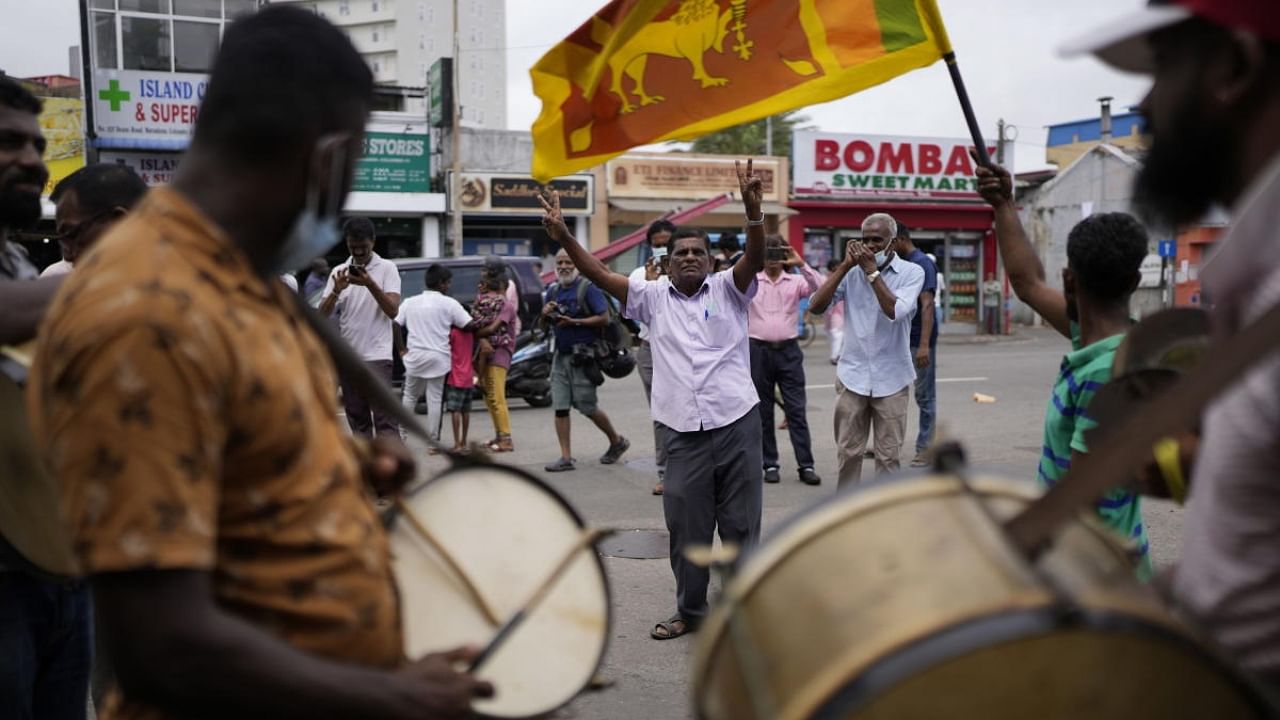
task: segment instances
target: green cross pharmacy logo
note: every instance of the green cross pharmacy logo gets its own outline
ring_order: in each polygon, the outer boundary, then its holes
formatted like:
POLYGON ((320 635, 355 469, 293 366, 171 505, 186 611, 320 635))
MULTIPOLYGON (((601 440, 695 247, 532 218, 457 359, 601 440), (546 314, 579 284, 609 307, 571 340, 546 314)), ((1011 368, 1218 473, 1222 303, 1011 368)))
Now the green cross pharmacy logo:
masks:
POLYGON ((130 100, 131 96, 130 92, 121 89, 116 79, 110 79, 108 88, 99 91, 98 96, 100 100, 110 103, 112 113, 120 111, 120 106, 122 102, 126 102, 130 100))

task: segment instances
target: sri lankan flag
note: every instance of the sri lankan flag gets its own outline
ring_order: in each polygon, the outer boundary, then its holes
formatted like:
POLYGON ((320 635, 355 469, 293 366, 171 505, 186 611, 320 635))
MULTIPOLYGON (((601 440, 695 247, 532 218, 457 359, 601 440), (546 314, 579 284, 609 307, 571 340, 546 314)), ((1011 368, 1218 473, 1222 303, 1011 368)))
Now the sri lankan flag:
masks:
POLYGON ((534 90, 544 105, 533 127, 534 152, 532 174, 541 181, 596 165, 637 145, 669 140, 691 139, 713 131, 807 105, 829 101, 884 82, 896 76, 933 63, 952 50, 934 0, 613 0, 537 62, 531 71, 534 90))

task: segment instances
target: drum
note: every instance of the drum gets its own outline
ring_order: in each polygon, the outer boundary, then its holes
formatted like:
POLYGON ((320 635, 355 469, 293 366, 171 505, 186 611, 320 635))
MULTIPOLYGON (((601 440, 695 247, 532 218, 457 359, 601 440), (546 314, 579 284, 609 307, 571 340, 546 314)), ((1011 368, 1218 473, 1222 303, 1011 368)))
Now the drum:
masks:
POLYGON ((693 694, 698 717, 708 720, 890 719, 979 718, 986 720, 1105 720, 1113 718, 1250 718, 1267 716, 1250 688, 1163 608, 1157 596, 1135 580, 1130 552, 1085 513, 1058 533, 1055 544, 1032 565, 1006 541, 998 521, 1027 506, 1039 493, 1028 483, 983 476, 930 475, 869 484, 796 517, 745 561, 700 631, 693 667, 693 694))
POLYGON ((610 593, 601 559, 592 547, 580 546, 586 526, 571 506, 550 488, 530 475, 507 467, 477 464, 456 467, 422 485, 405 497, 390 533, 394 570, 400 590, 406 654, 411 658, 468 644, 486 647, 500 626, 523 606, 577 545, 576 556, 526 618, 476 671, 477 677, 494 683, 496 697, 474 703, 475 712, 493 718, 528 718, 550 712, 572 700, 592 680, 604 656, 611 622, 610 593))

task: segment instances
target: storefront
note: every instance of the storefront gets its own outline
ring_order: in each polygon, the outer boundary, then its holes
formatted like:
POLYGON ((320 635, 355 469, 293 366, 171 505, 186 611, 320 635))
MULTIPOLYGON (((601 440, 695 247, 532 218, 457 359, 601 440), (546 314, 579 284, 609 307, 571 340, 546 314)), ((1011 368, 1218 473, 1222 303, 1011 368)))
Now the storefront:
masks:
POLYGON ((940 295, 945 332, 975 332, 983 319, 982 282, 988 273, 998 272, 992 210, 977 196, 968 140, 861 135, 802 130, 794 132, 795 176, 788 239, 814 267, 825 267, 829 260, 843 258, 846 242, 861 237, 861 223, 868 215, 885 211, 910 230, 916 247, 935 256, 946 281, 946 291, 940 295))
MULTIPOLYGON (((462 171, 459 198, 450 202, 450 209, 459 208, 463 211, 463 239, 460 255, 484 255, 489 254, 553 258, 559 246, 549 238, 542 224, 543 211, 537 197, 547 189, 530 176, 513 173, 462 171)), ((561 206, 566 222, 576 238, 590 246, 591 235, 590 226, 596 207, 596 180, 595 175, 584 173, 554 179, 546 186, 559 193, 561 206)), ((451 175, 447 174, 447 187, 452 187, 451 175)))
MULTIPOLYGON (((608 162, 605 169, 608 189, 610 240, 620 238, 666 214, 688 208, 727 192, 738 196, 739 188, 733 157, 685 153, 629 153, 608 162)), ((786 157, 758 157, 753 159, 753 170, 763 179, 766 226, 771 231, 786 234, 787 218, 794 212, 785 205, 789 173, 786 157)), ((745 229, 741 201, 724 204, 700 216, 695 223, 714 239, 722 232, 742 233, 745 229)), ((643 247, 639 245, 635 251, 619 257, 616 268, 625 271, 638 264, 643 247)))

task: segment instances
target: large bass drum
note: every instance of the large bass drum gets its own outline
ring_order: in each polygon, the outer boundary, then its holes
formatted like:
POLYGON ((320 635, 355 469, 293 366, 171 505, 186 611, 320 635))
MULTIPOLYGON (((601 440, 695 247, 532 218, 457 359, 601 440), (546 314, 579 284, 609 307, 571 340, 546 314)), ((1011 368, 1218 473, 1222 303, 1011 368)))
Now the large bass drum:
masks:
POLYGON ((455 467, 409 493, 395 517, 390 539, 396 577, 400 589, 406 651, 411 659, 462 645, 487 646, 501 624, 523 607, 569 553, 574 557, 527 618, 476 672, 478 678, 494 682, 496 697, 473 703, 477 713, 488 718, 528 718, 541 716, 567 703, 590 684, 605 654, 611 618, 610 596, 603 564, 593 547, 579 545, 586 529, 582 519, 564 499, 536 478, 514 469, 496 465, 478 464, 455 467))
POLYGON ((798 516, 748 558, 701 630, 693 666, 694 703, 703 720, 902 719, 1062 720, 1256 718, 1268 715, 1249 687, 1166 611, 1151 591, 1135 581, 1129 551, 1083 513, 1059 533, 1053 546, 1031 565, 1005 540, 998 522, 1026 507, 1038 494, 1030 484, 996 478, 932 475, 869 484, 798 516))

